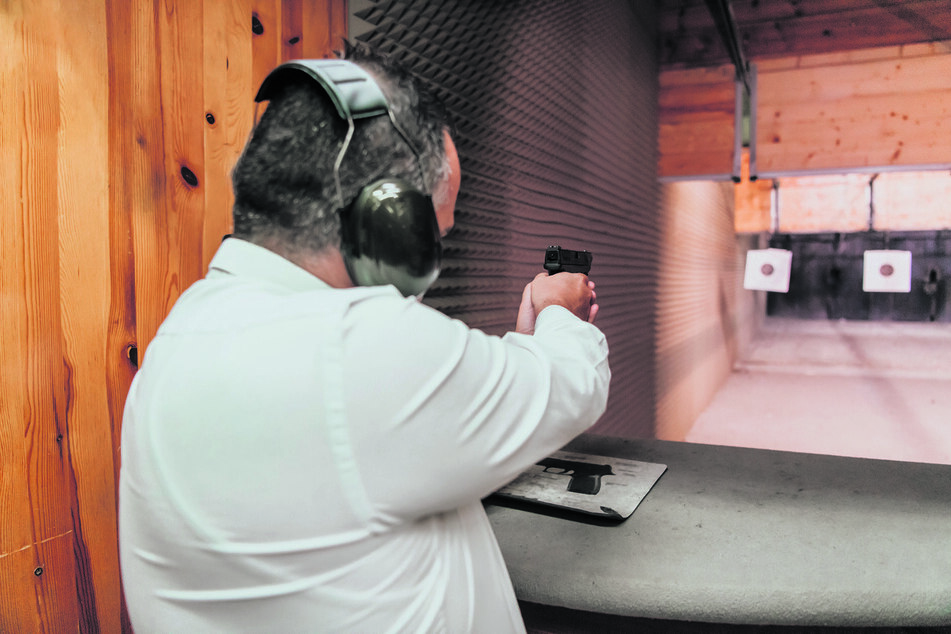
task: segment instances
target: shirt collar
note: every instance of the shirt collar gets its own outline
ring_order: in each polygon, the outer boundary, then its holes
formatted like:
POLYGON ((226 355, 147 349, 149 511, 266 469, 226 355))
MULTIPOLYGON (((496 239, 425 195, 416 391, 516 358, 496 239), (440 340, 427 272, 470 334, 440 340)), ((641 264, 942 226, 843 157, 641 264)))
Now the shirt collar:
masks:
POLYGON ((274 252, 245 240, 229 237, 220 245, 209 266, 209 275, 219 272, 244 277, 250 277, 266 281, 286 288, 292 291, 306 291, 331 288, 330 286, 314 275, 274 252))

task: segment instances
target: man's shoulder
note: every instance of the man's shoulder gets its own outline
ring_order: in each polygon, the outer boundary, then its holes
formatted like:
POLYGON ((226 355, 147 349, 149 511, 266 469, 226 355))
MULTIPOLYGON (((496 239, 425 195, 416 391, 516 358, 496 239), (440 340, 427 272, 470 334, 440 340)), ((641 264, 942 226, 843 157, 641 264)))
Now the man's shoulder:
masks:
POLYGON ((411 298, 405 298, 392 286, 357 287, 344 289, 325 287, 306 290, 292 290, 257 279, 225 275, 219 277, 209 276, 190 286, 177 300, 162 325, 162 332, 217 330, 241 327, 257 324, 311 318, 365 323, 374 326, 406 320, 414 321, 449 318, 411 298))

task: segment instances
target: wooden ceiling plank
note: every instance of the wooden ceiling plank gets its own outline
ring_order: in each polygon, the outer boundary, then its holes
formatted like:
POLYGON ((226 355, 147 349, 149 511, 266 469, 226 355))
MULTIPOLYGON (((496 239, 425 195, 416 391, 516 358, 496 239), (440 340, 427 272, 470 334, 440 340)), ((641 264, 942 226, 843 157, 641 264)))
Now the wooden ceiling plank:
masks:
MULTIPOLYGON (((768 0, 734 0, 731 4, 745 55, 752 62, 776 57, 837 52, 862 48, 927 43, 951 39, 951 0, 768 0)), ((684 2, 662 2, 659 11, 658 55, 662 67, 695 67, 721 64, 731 60, 727 49, 722 43, 712 16, 703 3, 692 0, 684 2)))
POLYGON ((912 22, 886 10, 862 10, 833 14, 813 16, 777 22, 766 28, 740 25, 745 50, 751 59, 821 53, 951 39, 951 11, 928 22, 927 28, 916 22, 912 22))
POLYGON ((732 0, 732 6, 738 24, 745 25, 818 16, 827 16, 863 10, 882 11, 891 11, 904 8, 921 13, 933 12, 943 5, 947 8, 948 0, 770 0, 732 0))

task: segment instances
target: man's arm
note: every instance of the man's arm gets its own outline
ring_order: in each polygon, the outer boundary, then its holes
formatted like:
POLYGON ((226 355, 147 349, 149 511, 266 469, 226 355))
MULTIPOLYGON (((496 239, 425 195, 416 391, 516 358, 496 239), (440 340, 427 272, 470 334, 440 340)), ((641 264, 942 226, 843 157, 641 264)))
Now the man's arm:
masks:
POLYGON ((404 521, 471 503, 492 492, 596 422, 605 409, 610 377, 607 345, 602 332, 561 305, 548 303, 534 317, 534 336, 512 333, 502 338, 487 335, 418 303, 403 303, 400 314, 379 315, 388 325, 389 336, 384 339, 369 329, 354 336, 353 358, 362 358, 370 349, 387 350, 387 359, 381 359, 378 367, 352 367, 347 381, 350 420, 373 420, 373 427, 353 438, 354 452, 370 504, 384 517, 404 521), (404 362, 392 369, 389 354, 404 362))

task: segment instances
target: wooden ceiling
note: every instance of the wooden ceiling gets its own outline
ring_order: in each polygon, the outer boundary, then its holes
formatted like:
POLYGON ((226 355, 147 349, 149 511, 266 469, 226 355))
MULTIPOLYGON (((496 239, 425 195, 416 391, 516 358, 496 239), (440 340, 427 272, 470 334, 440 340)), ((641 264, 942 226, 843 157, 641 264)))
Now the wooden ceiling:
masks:
POLYGON ((738 48, 747 61, 821 53, 829 53, 875 47, 951 40, 951 0, 659 0, 659 57, 662 69, 716 66, 734 61, 714 19, 715 12, 732 14, 738 48))

